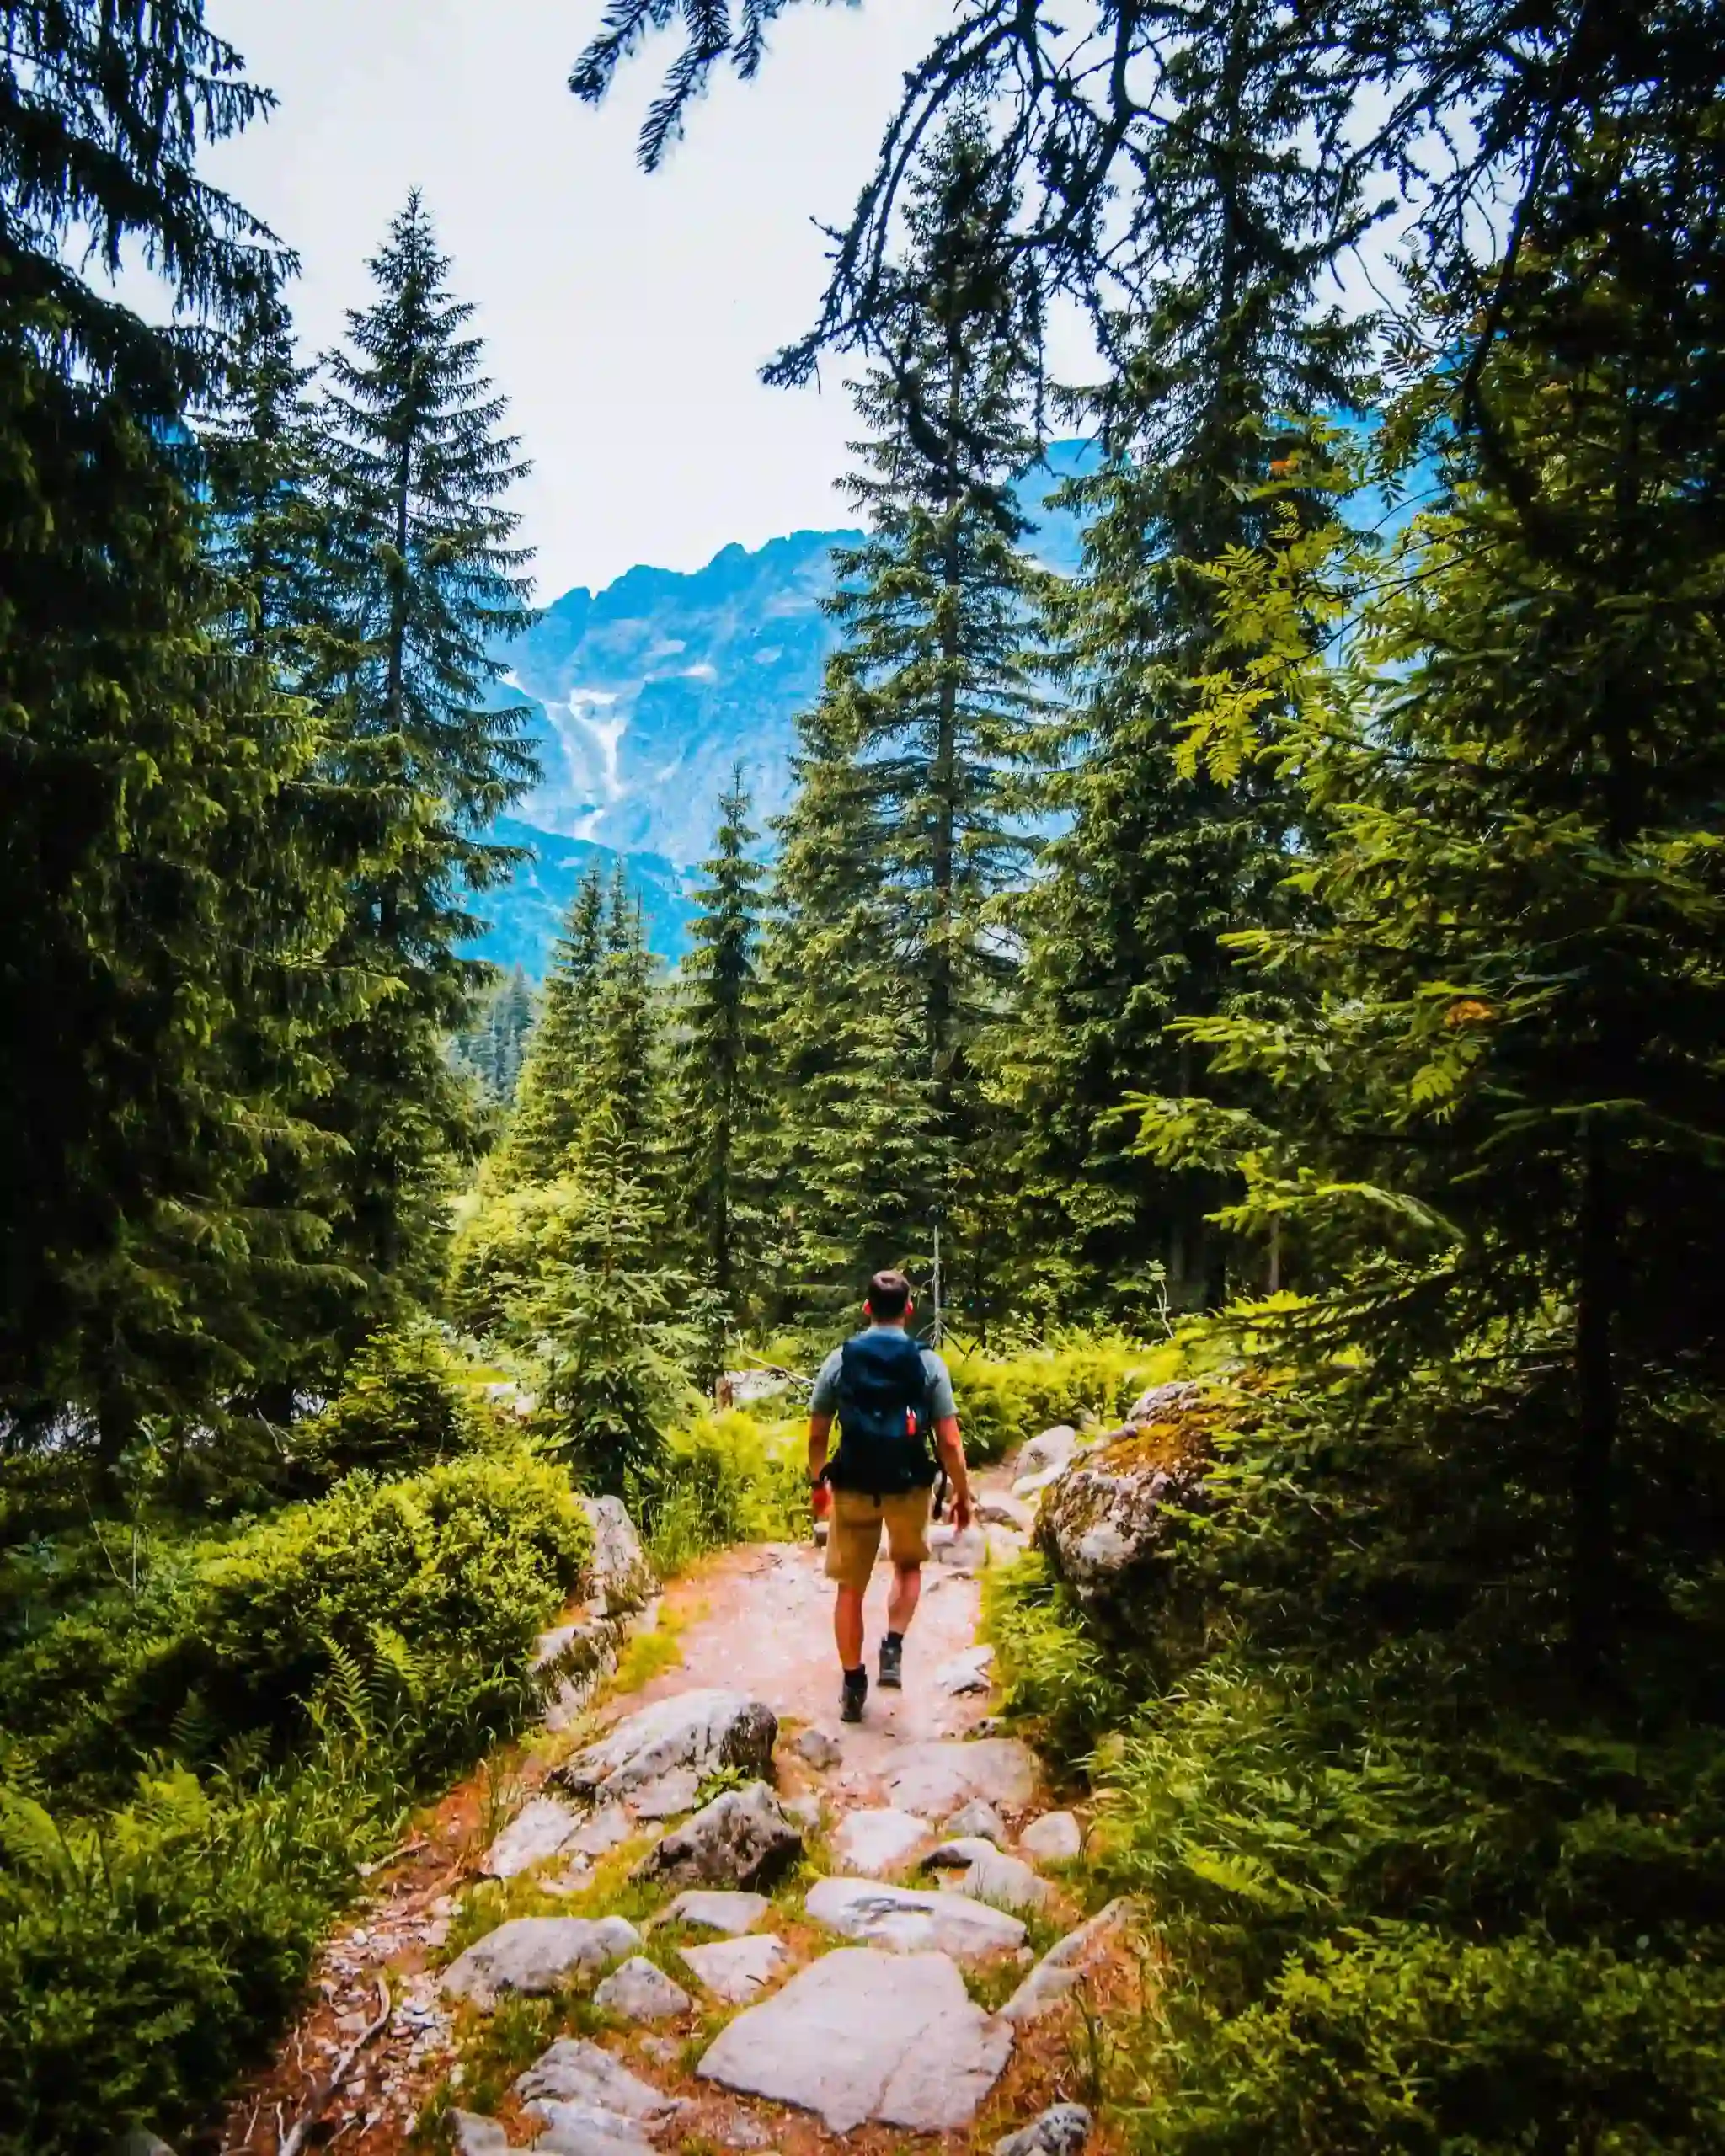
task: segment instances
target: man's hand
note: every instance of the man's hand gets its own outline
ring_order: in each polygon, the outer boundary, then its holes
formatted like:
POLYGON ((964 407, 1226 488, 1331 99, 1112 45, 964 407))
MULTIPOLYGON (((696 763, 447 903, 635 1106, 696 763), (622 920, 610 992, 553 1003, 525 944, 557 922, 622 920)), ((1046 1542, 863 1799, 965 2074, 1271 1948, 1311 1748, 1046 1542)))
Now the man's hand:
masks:
POLYGON ((956 1532, 964 1533, 971 1526, 973 1516, 972 1499, 969 1488, 954 1491, 951 1507, 952 1524, 956 1532))
POLYGON ((816 1520, 825 1518, 831 1513, 832 1498, 830 1486, 825 1482, 815 1482, 811 1488, 811 1508, 816 1520))

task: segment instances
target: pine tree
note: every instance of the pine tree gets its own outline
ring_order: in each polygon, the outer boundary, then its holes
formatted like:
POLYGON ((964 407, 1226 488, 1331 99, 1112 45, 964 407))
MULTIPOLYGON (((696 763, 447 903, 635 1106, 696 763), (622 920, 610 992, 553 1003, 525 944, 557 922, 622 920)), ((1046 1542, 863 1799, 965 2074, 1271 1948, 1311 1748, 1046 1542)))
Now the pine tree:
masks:
POLYGON ((1285 475, 1312 470, 1313 419, 1354 399, 1364 350, 1360 333, 1310 304, 1327 247, 1301 238, 1307 87, 1283 70, 1279 19, 1260 8, 1233 8, 1208 20, 1193 41, 1193 81, 1226 120, 1221 130, 1172 129, 1159 149, 1156 175, 1172 255, 1130 328, 1131 355, 1097 402, 1111 455, 1101 472, 1070 490, 1087 519, 1082 574, 1056 601, 1054 627, 1075 702, 1066 758, 1047 792, 1049 810, 1065 824, 1023 916, 1027 944, 1025 1039, 1010 1043, 1003 1076, 1022 1133, 1016 1231, 1025 1249, 1051 1253, 1063 1292, 1077 1305, 1104 1297, 1138 1320, 1165 1290, 1176 1308, 1220 1304, 1233 1265, 1265 1262, 1218 1233, 1210 1217, 1228 1193, 1214 1176, 1190 1169, 1153 1171, 1135 1155, 1123 1099, 1148 1087, 1191 1095, 1212 1085, 1201 1049, 1175 1022, 1231 1007, 1244 991, 1223 937, 1241 921, 1268 920, 1286 902, 1284 853, 1296 809, 1271 767, 1248 759, 1227 767, 1192 769, 1185 745, 1200 682, 1241 655, 1225 642, 1209 567, 1234 548, 1262 544, 1279 519, 1332 516, 1332 498, 1285 475))
POLYGON ((945 1221, 961 1293, 980 1297, 973 1183, 988 1118, 976 1043, 1002 1011, 1012 969, 989 910, 1029 858, 1018 782, 1040 718, 1030 627, 1043 579, 1027 558, 1011 483, 1034 452, 1025 405, 1039 319, 1010 269, 1011 197, 995 181, 981 123, 967 115, 952 125, 927 157, 912 195, 907 252, 882 336, 888 360, 862 384, 858 401, 872 430, 850 492, 871 526, 864 544, 836 558, 840 589, 830 606, 846 638, 830 664, 821 708, 802 725, 801 792, 784 823, 775 965, 785 1055, 814 1056, 798 1073, 809 1108, 793 1144, 812 1213, 800 1230, 813 1276, 852 1271, 862 1257, 927 1263, 937 1224, 945 1221))
POLYGON ((332 1101, 334 1124, 350 1150, 341 1241, 350 1259, 376 1282, 428 1286, 435 1278, 446 1161, 473 1137, 467 1099, 444 1051, 485 970, 457 951, 478 927, 462 902, 506 874, 514 856, 487 836, 493 819, 527 787, 535 765, 521 739, 525 707, 489 707, 484 692, 503 671, 495 648, 529 624, 524 553, 511 542, 516 522, 503 496, 524 471, 481 366, 481 343, 466 332, 473 309, 451 296, 428 216, 414 193, 371 264, 377 298, 349 317, 350 348, 330 355, 325 453, 337 521, 341 613, 357 655, 339 676, 348 730, 340 745, 340 777, 388 807, 385 843, 361 871, 348 962, 387 985, 388 994, 342 1044, 344 1078, 332 1101))
POLYGON ((763 1038, 764 1011, 758 968, 764 868, 751 852, 758 835, 750 825, 750 798, 740 762, 721 800, 714 852, 703 865, 706 880, 694 893, 700 910, 692 925, 693 947, 680 967, 676 1010, 679 1029, 670 1083, 670 1174, 681 1211, 723 1310, 734 1321, 759 1299, 759 1285, 750 1279, 760 1249, 761 1223, 761 1154, 768 1108, 763 1038))
POLYGON ((594 1000, 604 953, 605 889, 599 870, 594 866, 579 885, 553 952, 544 990, 543 1009, 528 1045, 521 1076, 517 1106, 497 1168, 498 1181, 506 1187, 552 1180, 564 1169, 588 1102, 586 1083, 592 1043, 594 1000))

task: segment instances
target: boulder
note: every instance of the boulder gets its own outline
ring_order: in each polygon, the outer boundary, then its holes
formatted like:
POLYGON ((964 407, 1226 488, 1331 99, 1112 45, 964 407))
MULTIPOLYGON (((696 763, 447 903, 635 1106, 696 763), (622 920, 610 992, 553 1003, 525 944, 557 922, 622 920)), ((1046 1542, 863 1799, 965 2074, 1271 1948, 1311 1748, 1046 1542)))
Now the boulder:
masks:
POLYGON ((575 1918, 520 1918, 501 1924, 465 1951, 443 1974, 442 1990, 489 2012, 505 1993, 539 1995, 555 1992, 575 1976, 597 1976, 607 1964, 638 1950, 642 1939, 633 1925, 619 1917, 609 1916, 597 1920, 575 1918))
POLYGON ((744 2004, 772 1979, 786 1956, 782 1942, 772 1934, 756 1934, 681 1949, 679 1955, 706 1990, 729 2004, 744 2004))
POLYGON ((1036 1538, 1051 1567, 1101 1630, 1136 1634, 1142 1631, 1146 1609, 1160 1598, 1172 1532, 1169 1512, 1190 1510, 1202 1502, 1204 1465, 1201 1426, 1188 1431, 1159 1425, 1103 1445, 1067 1468, 1042 1500, 1036 1538))
POLYGON ((920 1892, 875 1881, 835 1877, 818 1881, 804 1901, 810 1919, 841 1935, 912 1955, 928 1949, 962 1960, 977 1960, 995 1953, 1016 1950, 1024 1942, 1025 1927, 1017 1919, 961 1893, 920 1892))
POLYGON ((638 1819, 660 1820, 670 1818, 693 1810, 698 1801, 700 1778, 694 1769, 682 1766, 657 1777, 634 1790, 629 1796, 630 1807, 638 1819))
POLYGON ((913 2132, 952 2132, 969 2127, 1008 2060, 1012 2032, 973 2003, 953 1961, 943 1953, 887 1954, 865 1948, 835 1951, 804 1968, 771 1999, 739 2015, 722 2031, 700 2062, 699 2074, 727 2088, 815 2112, 832 2134, 846 2134, 871 2120, 913 2132))
POLYGON ((620 2115, 588 2105, 549 2100, 529 2107, 531 2115, 545 2126, 530 2146, 534 2156, 654 2156, 654 2145, 635 2122, 620 2115))
POLYGON ((628 1815, 621 1806, 607 1805, 590 1815, 570 1838, 566 1848, 571 1852, 580 1856, 593 1857, 602 1855, 629 1838, 633 1830, 628 1815))
POLYGON ((636 2023, 644 2023, 673 2018, 687 2011, 692 2004, 690 1996, 656 1965, 638 1955, 622 1963, 601 1983, 594 1993, 595 2004, 636 2023))
POLYGON ((842 1750, 839 1740, 830 1732, 817 1726, 810 1726, 800 1732, 793 1742, 792 1749, 798 1758, 817 1772, 829 1770, 841 1763, 842 1750))
POLYGON ((832 1851, 847 1870, 872 1877, 900 1865, 929 1833, 928 1822, 918 1816, 891 1807, 856 1810, 845 1814, 832 1837, 832 1851))
POLYGON ((1027 1536, 1033 1529, 1035 1518, 1034 1508, 1022 1500, 1011 1496, 995 1494, 977 1498, 973 1514, 980 1525, 1005 1528, 1027 1536))
POLYGON ((1033 2020, 1051 2009, 1077 1982, 1093 1957, 1102 1952, 1130 1919, 1133 1906, 1128 1898, 1118 1898, 1057 1943, 1031 1971, 1001 2009, 1003 2017, 1017 2025, 1033 2020))
POLYGON ((985 1692, 990 1689, 989 1668, 995 1652, 991 1646, 980 1645, 969 1648, 937 1668, 932 1680, 936 1689, 952 1697, 985 1692))
POLYGON ((1033 1801, 1037 1781, 1037 1762, 1028 1747, 1013 1738, 992 1737, 977 1740, 937 1740, 904 1746, 886 1783, 895 1804, 901 1809, 931 1817, 943 1816, 972 1796, 1010 1811, 1021 1810, 1033 1801))
POLYGON ((1048 1861, 1071 1861, 1081 1854, 1084 1833, 1075 1814, 1061 1811, 1045 1814, 1023 1828, 1017 1839, 1020 1849, 1033 1859, 1048 1861))
POLYGON ((601 1681, 617 1669, 628 1628, 625 1617, 590 1614, 540 1636, 534 1667, 541 1693, 547 1700, 544 1717, 547 1727, 556 1732, 570 1727, 585 1710, 601 1681))
POLYGON ((525 2102, 543 2110, 551 2101, 580 2105, 630 2121, 660 2121, 683 2107, 680 2100, 670 2098, 635 2075, 622 2062, 590 2040, 562 2036, 515 2081, 515 2091, 525 2102))
POLYGON ((541 1796, 532 1799, 494 1840, 479 1866, 483 1876, 509 1879, 558 1855, 576 1834, 582 1823, 581 1816, 553 1798, 541 1796))
POLYGON ((659 1921, 676 1921, 736 1936, 751 1930, 762 1919, 771 1905, 765 1896, 739 1891, 690 1889, 678 1895, 663 1913, 659 1921))
POLYGON ((1091 2113, 1082 2105, 1062 2102, 1047 2109, 1027 2126, 1003 2137, 994 2145, 993 2156, 1080 2156, 1093 2124, 1091 2113))
POLYGON ((593 1550, 589 1566, 588 1590, 596 1615, 615 1617, 640 1610, 658 1591, 658 1582, 622 1501, 613 1496, 583 1496, 577 1497, 593 1533, 593 1550))
POLYGON ((738 1692, 714 1687, 683 1691, 638 1710, 555 1771, 548 1780, 576 1795, 619 1801, 678 1769, 691 1769, 698 1774, 729 1766, 756 1775, 769 1776, 777 1721, 767 1705, 738 1692))
POLYGON ((1035 1473, 1020 1476, 1012 1485, 1012 1494, 1015 1498, 1028 1504, 1040 1498, 1042 1493, 1060 1478, 1065 1471, 1065 1465, 1062 1464, 1049 1467, 1035 1473))
POLYGON ((1079 1448, 1078 1431, 1071 1425, 1059 1423, 1024 1444, 1017 1455, 1017 1471, 1021 1478, 1039 1475, 1049 1470, 1065 1467, 1079 1448))
POLYGON ((1126 1424, 1134 1428, 1173 1420, 1203 1398, 1203 1387, 1198 1380, 1183 1380, 1163 1383, 1147 1389, 1134 1402, 1125 1416, 1126 1424))
MULTIPOLYGON (((457 2156, 506 2156, 509 2145, 506 2131, 498 2121, 457 2109, 451 2113, 457 2156)), ((147 2156, 147 2152, 122 2151, 122 2156, 147 2156)))
POLYGON ((944 1822, 944 1833, 949 1838, 981 1838, 1003 1847, 1008 1838, 1004 1824, 992 1806, 980 1798, 972 1798, 957 1810, 944 1822))
POLYGON ((777 1876, 803 1854, 802 1832, 786 1816, 772 1791, 764 1781, 755 1781, 740 1789, 726 1790, 655 1844, 635 1870, 637 1879, 690 1886, 750 1887, 777 1876))
POLYGON ((935 1849, 926 1861, 929 1868, 961 1870, 963 1892, 998 1908, 1016 1911, 1038 1906, 1048 1897, 1049 1887, 1026 1863, 998 1849, 992 1843, 980 1837, 951 1839, 935 1849))

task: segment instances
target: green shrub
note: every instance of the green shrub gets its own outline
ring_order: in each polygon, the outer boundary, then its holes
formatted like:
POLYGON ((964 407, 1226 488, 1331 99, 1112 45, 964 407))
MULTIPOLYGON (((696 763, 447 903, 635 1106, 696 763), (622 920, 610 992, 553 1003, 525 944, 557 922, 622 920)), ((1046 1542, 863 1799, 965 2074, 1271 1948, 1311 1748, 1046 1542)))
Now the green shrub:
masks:
POLYGON ((133 1804, 99 1822, 61 1821, 20 1791, 0 1787, 0 2149, 7 2156, 89 2156, 136 2123, 170 2136, 203 2120, 213 2099, 256 2057, 298 2003, 322 1933, 351 1886, 355 1859, 382 1849, 390 1816, 367 1781, 323 1764, 242 1791, 219 1778, 202 1785, 184 1771, 150 1780, 133 1804))
POLYGON ((294 1427, 291 1438, 296 1459, 326 1484, 358 1468, 393 1475, 409 1473, 487 1444, 494 1422, 463 1387, 463 1367, 432 1324, 424 1322, 377 1335, 366 1343, 345 1374, 340 1392, 324 1409, 294 1427))
POLYGON ((1725 1972, 1716 1961, 1624 1958, 1601 1948, 1564 1948, 1537 1931, 1481 1945, 1397 1927, 1375 1937, 1321 1945, 1287 1965, 1264 2000, 1231 2020, 1204 2014, 1188 2022, 1178 2041, 1178 2079, 1140 2114, 1140 2146, 1221 2156, 1374 2156, 1389 2148, 1421 2156, 1526 2156, 1527 2152, 1610 2151, 1610 2156, 1696 2156, 1725 2145, 1725 1972))
POLYGON ((743 1411, 700 1413, 670 1433, 660 1457, 632 1479, 629 1498, 660 1577, 672 1577, 705 1552, 740 1542, 793 1540, 808 1534, 809 1518, 804 1434, 806 1426, 801 1419, 770 1424, 743 1411))
POLYGON ((949 1341, 943 1351, 953 1376, 969 1460, 979 1465, 998 1460, 1045 1428, 1062 1422, 1117 1422, 1145 1387, 1181 1375, 1185 1367, 1184 1349, 1172 1343, 1155 1348, 1119 1336, 1076 1334, 1004 1358, 990 1358, 979 1348, 949 1341))
POLYGON ((984 1635, 997 1649, 993 1673, 999 1688, 1002 1713, 1027 1721, 1039 1744, 1056 1764, 1067 1769, 1083 1769, 1097 1744, 1126 1720, 1135 1707, 1134 1673, 1090 1634, 1076 1604, 1033 1547, 1011 1566, 984 1575, 984 1635))

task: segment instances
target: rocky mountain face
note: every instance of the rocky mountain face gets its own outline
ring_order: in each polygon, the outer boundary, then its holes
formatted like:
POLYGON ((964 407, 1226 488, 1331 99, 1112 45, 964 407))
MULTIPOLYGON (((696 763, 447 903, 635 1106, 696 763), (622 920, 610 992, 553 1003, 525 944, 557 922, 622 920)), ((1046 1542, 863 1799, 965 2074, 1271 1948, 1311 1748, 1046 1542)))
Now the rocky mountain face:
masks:
MULTIPOLYGON (((654 948, 673 958, 685 947, 690 867, 708 851, 718 793, 740 757, 746 766, 762 824, 788 802, 795 716, 820 694, 824 664, 837 639, 821 604, 833 587, 832 552, 859 536, 843 530, 798 531, 751 551, 734 544, 692 574, 638 566, 597 594, 579 587, 562 596, 504 654, 509 670, 498 699, 529 702, 542 782, 498 835, 535 851, 509 888, 485 894, 479 909, 493 926, 478 948, 481 955, 541 974, 563 906, 590 860, 623 855, 644 906, 654 948)), ((1079 558, 1079 528, 1070 513, 1049 507, 1048 494, 1094 456, 1089 444, 1057 443, 1020 488, 1039 559, 1069 574, 1079 558)))

